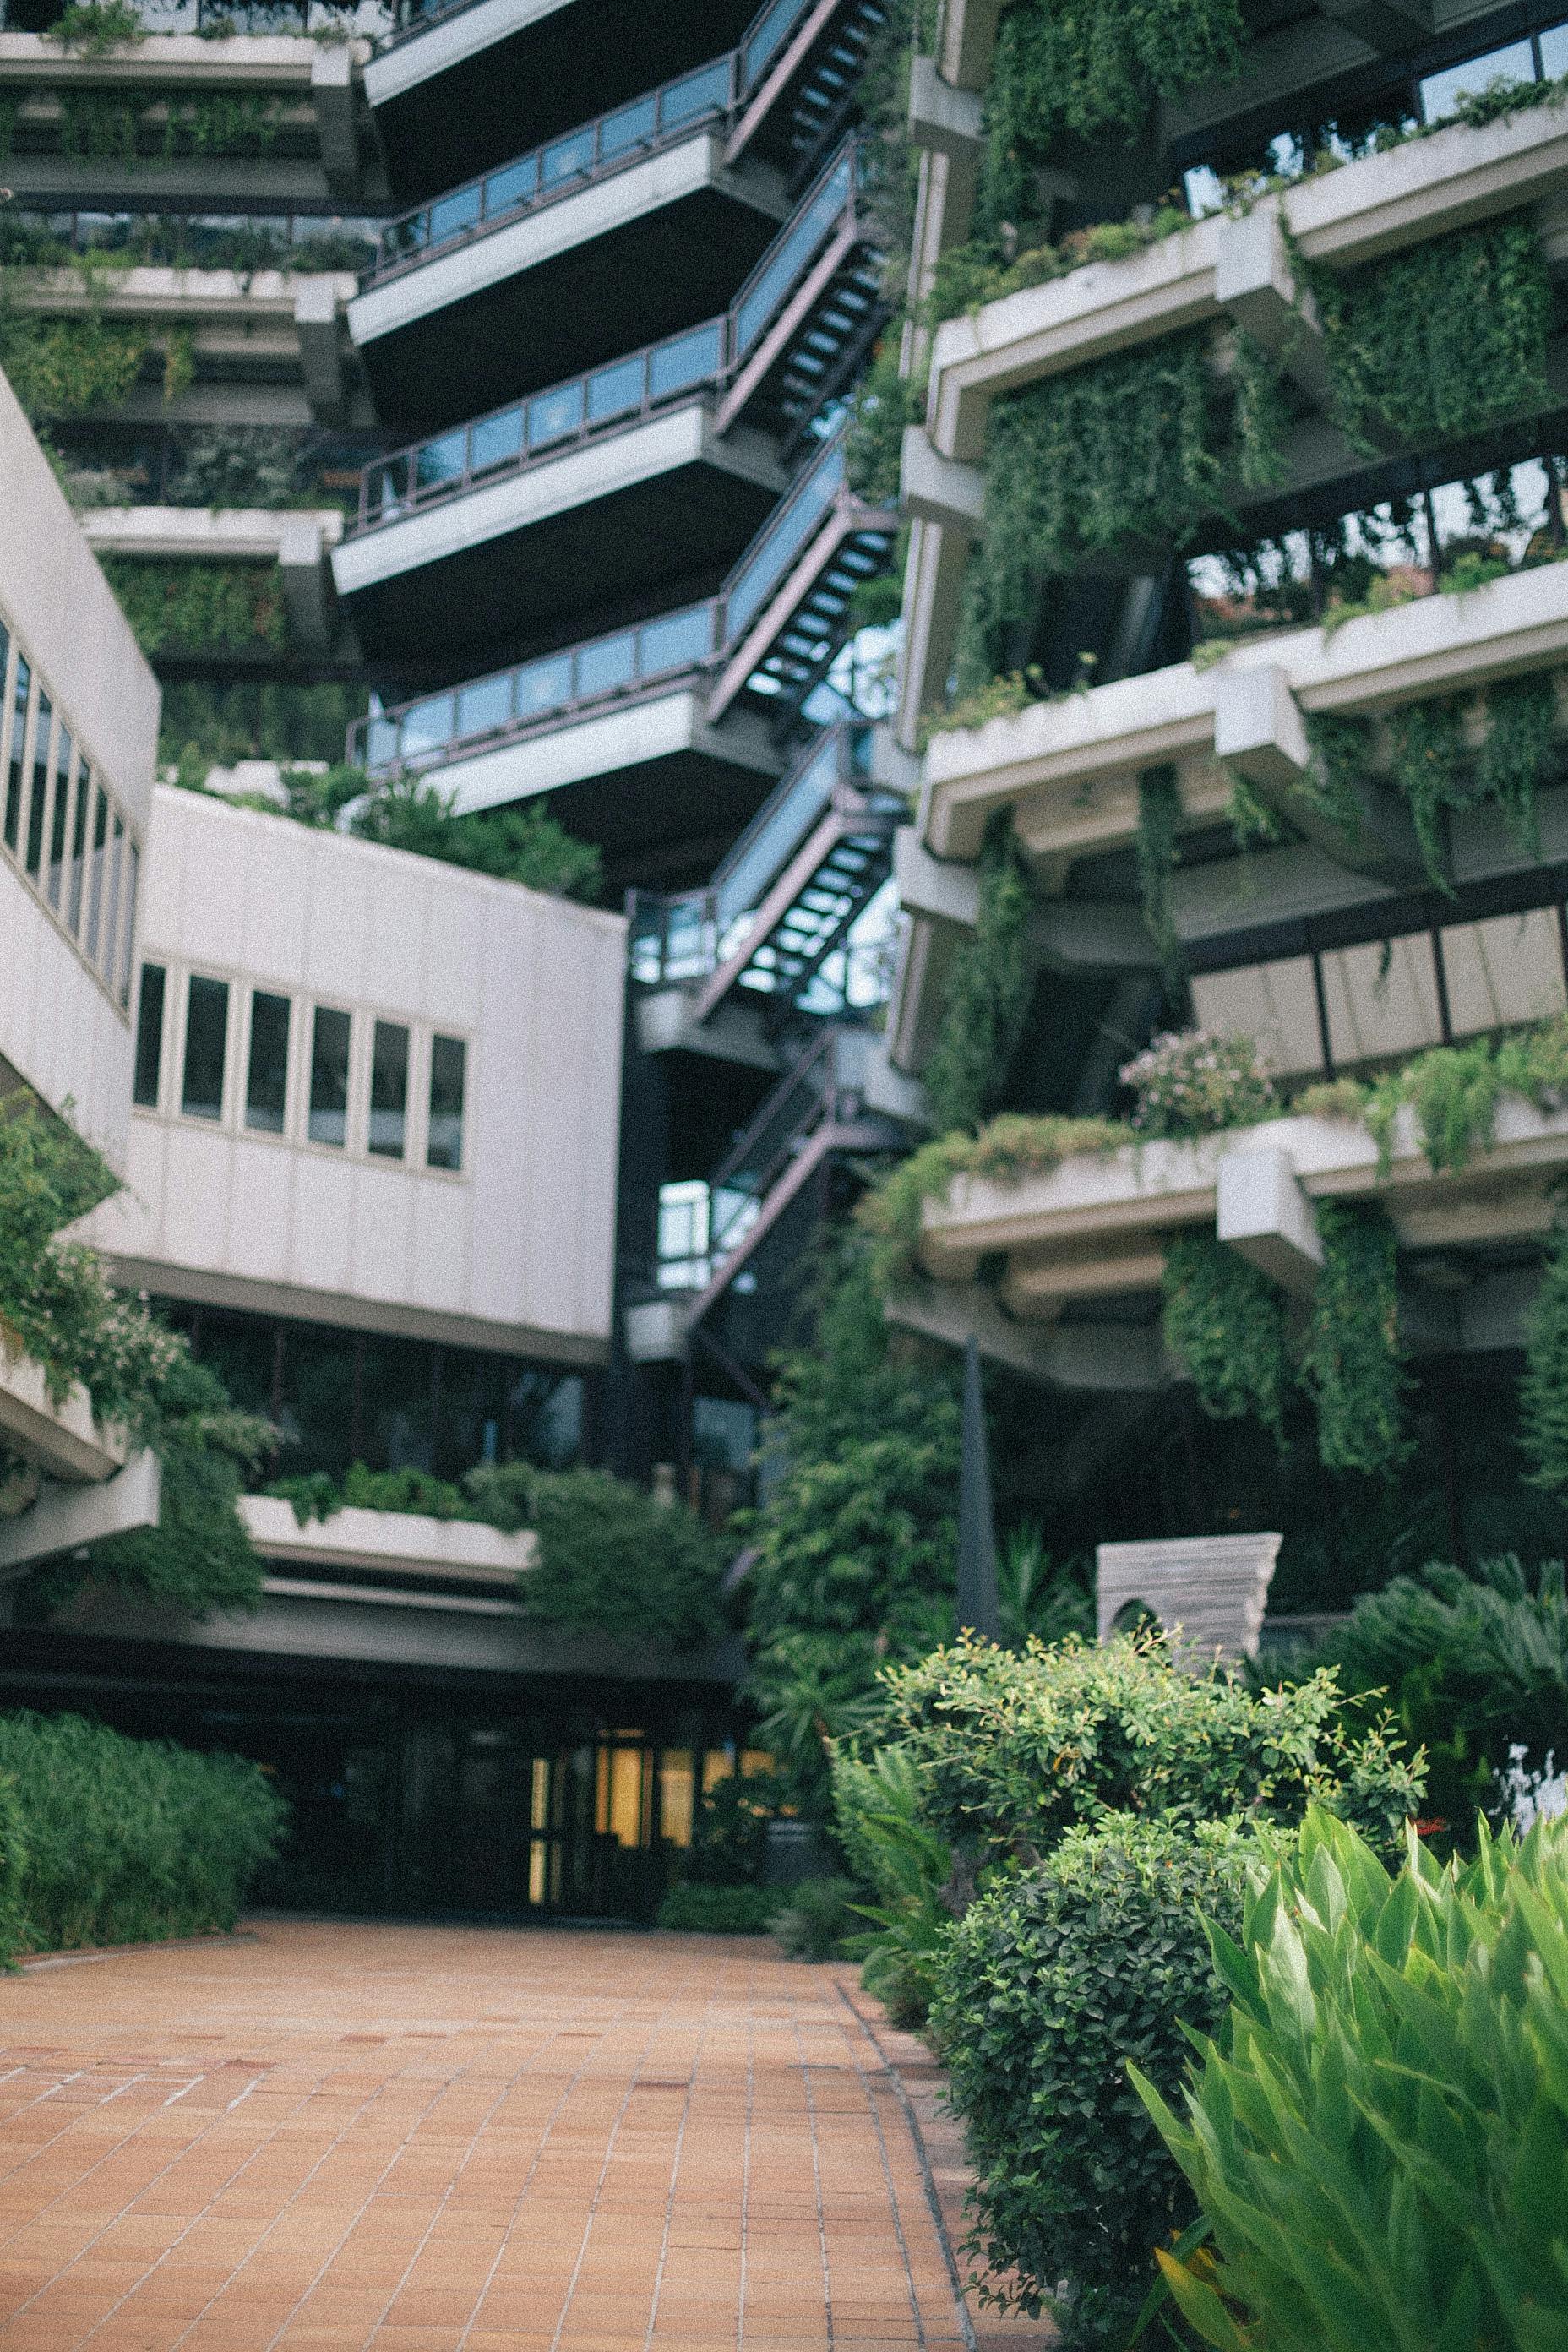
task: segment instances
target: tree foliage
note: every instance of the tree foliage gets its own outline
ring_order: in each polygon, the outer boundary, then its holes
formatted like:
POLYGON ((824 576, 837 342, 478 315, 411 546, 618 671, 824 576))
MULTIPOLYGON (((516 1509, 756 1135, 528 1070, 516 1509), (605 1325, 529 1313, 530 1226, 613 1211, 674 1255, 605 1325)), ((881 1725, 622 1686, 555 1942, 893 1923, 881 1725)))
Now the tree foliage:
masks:
POLYGON ((1006 813, 990 823, 981 859, 976 926, 956 950, 944 997, 941 1027, 923 1075, 935 1119, 944 1130, 973 1129, 1000 1107, 1009 1069, 1021 1038, 1033 992, 1034 970, 1026 939, 1036 896, 1014 843, 1006 813))

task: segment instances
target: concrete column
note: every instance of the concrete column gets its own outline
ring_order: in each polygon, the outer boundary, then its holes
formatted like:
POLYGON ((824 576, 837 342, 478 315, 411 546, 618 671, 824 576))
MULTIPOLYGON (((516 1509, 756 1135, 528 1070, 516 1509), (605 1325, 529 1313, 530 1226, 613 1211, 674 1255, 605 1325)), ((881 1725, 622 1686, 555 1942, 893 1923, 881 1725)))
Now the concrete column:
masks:
POLYGON ((301 278, 295 298, 295 321, 306 393, 312 417, 320 424, 337 426, 345 421, 346 399, 335 285, 330 275, 301 278))
POLYGON ((1281 1149, 1243 1149, 1226 1153, 1218 1162, 1216 1187, 1216 1235, 1284 1289, 1304 1298, 1311 1296, 1324 1256, 1311 1202, 1301 1188, 1289 1151, 1281 1149))
POLYGON ((909 98, 908 123, 910 144, 954 160, 973 158, 984 140, 983 101, 976 92, 954 88, 942 78, 932 58, 917 57, 911 60, 909 98))
POLYGON ((46 1480, 32 1507, 18 1517, 0 1520, 0 1580, 19 1572, 36 1562, 131 1529, 156 1526, 160 1516, 161 1465, 155 1454, 143 1449, 114 1475, 96 1485, 72 1486, 46 1480))
POLYGON ((336 46, 318 46, 311 63, 311 95, 317 120, 323 173, 331 194, 341 200, 353 200, 361 193, 353 51, 347 43, 336 46))
POLYGON ((902 440, 900 501, 906 514, 972 537, 978 537, 984 522, 984 479, 981 468, 951 459, 938 452, 922 425, 908 425, 902 440))
POLYGON ((291 636, 300 651, 323 656, 330 651, 334 604, 328 552, 321 525, 314 516, 301 514, 285 518, 279 535, 280 583, 291 636))

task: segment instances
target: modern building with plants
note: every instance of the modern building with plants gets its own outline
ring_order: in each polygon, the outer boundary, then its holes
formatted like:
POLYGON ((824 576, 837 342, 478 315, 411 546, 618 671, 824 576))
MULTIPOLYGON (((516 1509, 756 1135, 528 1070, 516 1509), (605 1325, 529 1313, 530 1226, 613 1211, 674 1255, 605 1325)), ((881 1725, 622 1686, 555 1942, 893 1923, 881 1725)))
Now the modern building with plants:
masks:
POLYGON ((701 1792, 747 1748, 721 1528, 747 1494, 771 1352, 791 1327, 809 1236, 919 1125, 921 1090, 889 1068, 874 1025, 889 972, 872 934, 912 770, 840 661, 892 551, 898 518, 847 461, 847 404, 885 325, 885 210, 861 132, 860 74, 886 15, 868 0, 666 12, 608 47, 569 9, 47 6, 13 0, 0 24, 0 361, 16 474, 44 519, 24 541, 3 517, 7 735, 17 822, 0 877, 38 909, 5 980, 16 1155, 63 1160, 75 1131, 108 1162, 92 1184, 55 1176, 49 1267, 89 1263, 174 1336, 178 1426, 71 1347, 37 1307, 37 1379, 73 1377, 88 1423, 131 1433, 89 1473, 126 1517, 48 1538, 49 1466, 16 1437, 3 1697, 258 1757, 294 1805, 282 1885, 338 1906, 628 1911, 654 1900, 701 1792), (46 1018, 42 958, 61 956, 105 1040, 46 1018), (97 854, 120 876, 117 926, 83 930, 97 854), (73 691, 81 671, 124 713, 117 740, 73 691))
POLYGON ((1557 1196, 1568 1146, 1562 1066, 1568 973, 1561 665, 1568 637, 1559 218, 1568 144, 1568 30, 1551 13, 1200 10, 1077 14, 956 0, 917 26, 908 82, 910 260, 902 330, 886 338, 866 433, 884 477, 899 472, 908 537, 897 740, 920 769, 916 815, 895 841, 902 940, 887 1033, 892 1064, 925 1082, 940 1139, 900 1167, 872 1209, 889 1316, 906 1329, 981 1346, 1016 1444, 1002 1469, 1045 1499, 1063 1549, 1106 1538, 1283 1528, 1275 1600, 1289 1612, 1335 1610, 1394 1561, 1560 1550, 1562 1337, 1568 1283, 1557 1196))

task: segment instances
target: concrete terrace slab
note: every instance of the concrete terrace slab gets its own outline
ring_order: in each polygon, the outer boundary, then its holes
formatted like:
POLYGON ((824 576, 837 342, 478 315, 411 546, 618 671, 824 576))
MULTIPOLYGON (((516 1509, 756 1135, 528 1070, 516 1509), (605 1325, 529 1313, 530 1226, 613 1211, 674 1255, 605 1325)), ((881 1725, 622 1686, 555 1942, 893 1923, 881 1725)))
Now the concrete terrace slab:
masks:
POLYGON ((4 1990, 7 2047, 0 2053, 0 2348, 16 2352, 269 2352, 276 2347, 417 2352, 713 2352, 953 2351, 975 2340, 960 2312, 906 2098, 833 1970, 784 1960, 764 1939, 260 1922, 251 1940, 142 1950, 30 1970, 4 1990))

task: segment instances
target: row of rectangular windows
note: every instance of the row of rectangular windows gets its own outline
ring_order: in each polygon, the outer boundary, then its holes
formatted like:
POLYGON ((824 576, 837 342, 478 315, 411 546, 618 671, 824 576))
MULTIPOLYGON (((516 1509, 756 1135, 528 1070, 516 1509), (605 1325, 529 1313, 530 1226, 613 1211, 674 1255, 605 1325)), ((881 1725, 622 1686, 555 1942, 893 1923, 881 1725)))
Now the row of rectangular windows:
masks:
POLYGON ((343 1150, 455 1172, 463 1168, 468 1048, 464 1039, 321 1003, 298 1005, 289 996, 201 972, 181 973, 162 963, 144 961, 141 971, 132 1100, 140 1108, 343 1150), (172 1099, 164 1101, 166 1064, 172 1099))
POLYGON ((0 618, 0 839, 16 869, 68 934, 79 954, 121 1007, 129 1007, 140 856, 138 840, 102 778, 95 776, 50 688, 4 620, 0 618))

